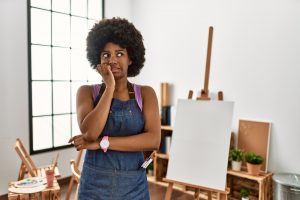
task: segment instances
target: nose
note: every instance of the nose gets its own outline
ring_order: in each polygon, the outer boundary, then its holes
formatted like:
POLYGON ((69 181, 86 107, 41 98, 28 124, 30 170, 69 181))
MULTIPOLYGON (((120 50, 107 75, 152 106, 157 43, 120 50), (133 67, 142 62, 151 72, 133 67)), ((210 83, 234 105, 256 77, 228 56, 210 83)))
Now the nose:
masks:
POLYGON ((113 54, 109 57, 108 62, 110 64, 116 64, 117 62, 116 56, 113 54))

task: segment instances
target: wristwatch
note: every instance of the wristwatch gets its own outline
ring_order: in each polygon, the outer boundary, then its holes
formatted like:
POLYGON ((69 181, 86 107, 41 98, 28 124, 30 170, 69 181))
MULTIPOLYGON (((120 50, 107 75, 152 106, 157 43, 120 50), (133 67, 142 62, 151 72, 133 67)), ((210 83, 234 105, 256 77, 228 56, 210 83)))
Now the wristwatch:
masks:
POLYGON ((109 146, 109 142, 108 138, 110 138, 108 136, 104 136, 100 142, 100 146, 103 151, 103 152, 107 152, 107 150, 109 146))

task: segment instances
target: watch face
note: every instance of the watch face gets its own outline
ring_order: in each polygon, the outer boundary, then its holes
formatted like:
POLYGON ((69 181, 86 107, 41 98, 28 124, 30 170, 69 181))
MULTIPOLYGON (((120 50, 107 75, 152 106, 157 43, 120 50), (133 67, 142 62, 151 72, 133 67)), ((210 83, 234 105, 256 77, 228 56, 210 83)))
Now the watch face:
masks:
POLYGON ((103 149, 108 148, 109 144, 109 141, 107 140, 102 140, 100 143, 101 148, 103 149))

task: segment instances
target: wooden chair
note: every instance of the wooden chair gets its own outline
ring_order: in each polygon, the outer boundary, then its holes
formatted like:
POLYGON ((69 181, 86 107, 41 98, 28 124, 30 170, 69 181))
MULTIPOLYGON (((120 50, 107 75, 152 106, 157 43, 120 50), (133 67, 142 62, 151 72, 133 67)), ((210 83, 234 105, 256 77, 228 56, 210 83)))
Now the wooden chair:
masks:
POLYGON ((21 159, 22 162, 20 168, 18 175, 18 180, 19 180, 23 179, 25 175, 32 177, 41 176, 41 177, 45 176, 45 169, 50 168, 54 168, 56 177, 60 177, 60 175, 57 165, 58 153, 53 163, 50 165, 42 167, 37 167, 31 158, 20 139, 18 138, 17 137, 15 145, 15 149, 17 153, 21 159))
POLYGON ((72 174, 73 182, 76 182, 77 186, 74 198, 72 199, 77 200, 78 200, 78 193, 80 180, 80 176, 81 174, 79 170, 76 165, 75 161, 73 160, 70 161, 70 162, 72 174))
POLYGON ((77 155, 76 160, 77 161, 71 160, 70 162, 72 174, 69 184, 68 189, 66 193, 66 200, 70 200, 71 195, 74 182, 77 184, 77 190, 76 188, 75 198, 73 199, 77 200, 78 188, 79 190, 80 174, 81 174, 79 169, 78 169, 80 162, 82 156, 83 150, 80 150, 77 155))

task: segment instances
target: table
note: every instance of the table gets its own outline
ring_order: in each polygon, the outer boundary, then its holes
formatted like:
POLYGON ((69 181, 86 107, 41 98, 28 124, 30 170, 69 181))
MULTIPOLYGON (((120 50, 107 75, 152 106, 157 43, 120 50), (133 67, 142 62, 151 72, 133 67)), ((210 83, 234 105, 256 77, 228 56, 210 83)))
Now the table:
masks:
MULTIPOLYGON (((58 183, 56 178, 54 178, 53 187, 49 188, 47 187, 43 190, 39 192, 27 194, 23 194, 17 193, 8 192, 8 200, 47 200, 60 200, 60 187, 58 183)), ((14 187, 14 183, 16 182, 10 182, 9 184, 9 188, 14 187)))

